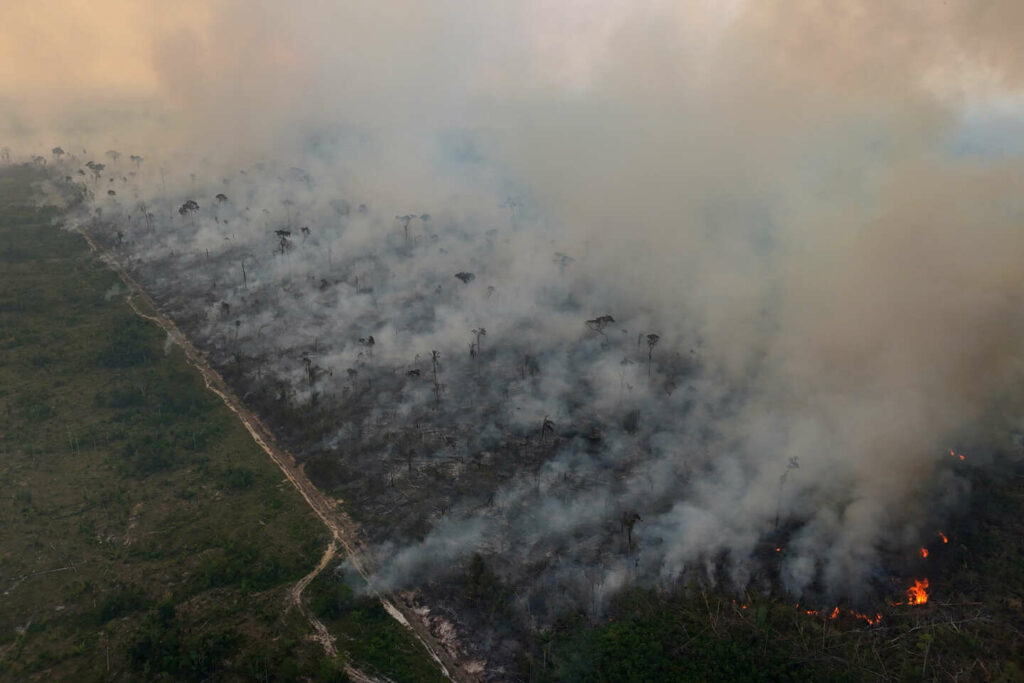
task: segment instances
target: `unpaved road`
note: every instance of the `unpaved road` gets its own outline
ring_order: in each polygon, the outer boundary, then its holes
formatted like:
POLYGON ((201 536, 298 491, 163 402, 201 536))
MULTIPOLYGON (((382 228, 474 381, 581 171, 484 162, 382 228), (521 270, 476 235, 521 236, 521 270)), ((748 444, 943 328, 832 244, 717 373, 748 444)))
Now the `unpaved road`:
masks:
MULTIPOLYGON (((369 561, 359 545, 356 525, 338 508, 337 501, 325 495, 313 485, 291 455, 277 446, 273 435, 253 412, 248 410, 172 320, 162 313, 157 305, 115 258, 93 240, 83 228, 77 228, 87 243, 118 275, 129 290, 128 302, 137 314, 158 324, 183 351, 189 363, 201 372, 207 388, 218 396, 239 419, 257 443, 278 466, 332 534, 332 540, 316 568, 289 590, 289 601, 298 607, 311 623, 317 639, 330 656, 337 652, 333 637, 315 615, 304 607, 301 598, 303 590, 328 564, 341 546, 349 562, 373 590, 369 561), (140 299, 153 313, 142 310, 137 304, 140 299)), ((465 670, 434 637, 420 615, 409 605, 374 590, 375 595, 390 615, 413 632, 448 679, 460 683, 478 681, 479 677, 465 670)), ((376 680, 353 668, 348 674, 355 680, 366 681, 376 680)))

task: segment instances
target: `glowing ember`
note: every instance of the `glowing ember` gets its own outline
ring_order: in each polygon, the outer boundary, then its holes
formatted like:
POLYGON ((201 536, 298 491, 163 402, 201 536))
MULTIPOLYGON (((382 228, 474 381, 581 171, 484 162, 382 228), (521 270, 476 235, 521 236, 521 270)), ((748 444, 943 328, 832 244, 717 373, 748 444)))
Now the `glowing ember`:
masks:
POLYGON ((963 461, 967 460, 965 455, 956 453, 955 451, 951 449, 949 454, 953 457, 959 458, 959 460, 963 461))
POLYGON ((778 547, 774 550, 777 552, 781 552, 781 548, 779 547, 778 547))
POLYGON ((913 585, 908 589, 907 594, 908 600, 907 604, 912 605, 921 605, 927 603, 928 599, 928 595, 927 590, 929 586, 929 580, 926 578, 919 580, 915 580, 913 585))
MULTIPOLYGON (((854 618, 865 621, 870 625, 877 625, 882 621, 883 615, 878 611, 874 616, 859 613, 851 609, 847 612, 854 618)), ((834 620, 838 618, 841 614, 840 608, 837 605, 829 614, 829 619, 834 620)), ((810 610, 804 609, 804 613, 810 616, 822 616, 818 610, 810 610)), ((799 609, 799 603, 794 606, 799 609)))
POLYGON ((924 547, 923 546, 920 550, 920 554, 922 558, 927 558, 929 554, 928 548, 924 547))
POLYGON ((939 531, 938 534, 944 544, 948 543, 948 539, 946 535, 943 532, 939 531))
POLYGON ((879 611, 874 617, 867 615, 861 614, 851 610, 850 614, 856 618, 866 621, 869 625, 875 625, 879 623, 883 618, 881 613, 879 611))

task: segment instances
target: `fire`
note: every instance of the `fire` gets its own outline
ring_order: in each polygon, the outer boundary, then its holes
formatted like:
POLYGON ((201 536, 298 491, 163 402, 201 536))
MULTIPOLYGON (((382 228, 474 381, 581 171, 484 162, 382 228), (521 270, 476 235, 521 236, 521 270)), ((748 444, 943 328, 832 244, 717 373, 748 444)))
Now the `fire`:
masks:
POLYGON ((956 453, 955 451, 951 449, 950 452, 951 457, 955 457, 962 461, 966 461, 966 457, 965 455, 956 453))
POLYGON ((850 614, 856 618, 866 621, 870 625, 874 625, 879 624, 883 617, 879 611, 874 617, 867 615, 858 613, 852 610, 851 609, 850 614))
POLYGON ((938 534, 944 544, 948 543, 948 539, 946 535, 943 532, 939 531, 938 534))
POLYGON ((920 552, 921 557, 923 558, 927 558, 929 554, 929 550, 925 547, 921 547, 920 552))
POLYGON ((907 594, 908 599, 907 604, 912 605, 921 605, 927 603, 928 599, 928 595, 927 590, 929 586, 929 580, 926 578, 919 580, 915 579, 914 584, 908 589, 907 594))
MULTIPOLYGON (((859 613, 851 609, 847 612, 854 618, 865 621, 870 625, 877 625, 882 621, 883 617, 882 613, 878 612, 873 616, 859 613)), ((828 615, 829 619, 834 620, 838 618, 841 614, 841 609, 837 605, 828 615)), ((810 616, 821 616, 821 613, 817 610, 804 609, 803 612, 810 616)), ((795 606, 798 610, 800 606, 798 602, 795 606)))

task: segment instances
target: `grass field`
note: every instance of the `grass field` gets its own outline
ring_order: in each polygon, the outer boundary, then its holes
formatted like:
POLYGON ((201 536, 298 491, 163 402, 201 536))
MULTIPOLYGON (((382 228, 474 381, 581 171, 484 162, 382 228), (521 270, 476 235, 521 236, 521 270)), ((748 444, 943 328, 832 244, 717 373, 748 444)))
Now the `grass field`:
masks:
MULTIPOLYGON (((53 225, 59 210, 34 206, 30 190, 40 171, 27 167, 0 169, 0 680, 344 680, 341 658, 327 661, 298 610, 286 610, 285 588, 314 568, 329 539, 326 531, 296 491, 221 402, 204 388, 202 380, 158 327, 133 315, 118 279, 89 252, 83 238, 53 225)), ((404 669, 433 671, 433 665, 396 623, 380 625, 394 642, 372 652, 372 668, 388 675, 393 659, 404 669), (396 659, 387 648, 393 646, 402 652, 396 659)), ((378 634, 361 626, 359 633, 341 633, 340 649, 359 651, 378 634)))

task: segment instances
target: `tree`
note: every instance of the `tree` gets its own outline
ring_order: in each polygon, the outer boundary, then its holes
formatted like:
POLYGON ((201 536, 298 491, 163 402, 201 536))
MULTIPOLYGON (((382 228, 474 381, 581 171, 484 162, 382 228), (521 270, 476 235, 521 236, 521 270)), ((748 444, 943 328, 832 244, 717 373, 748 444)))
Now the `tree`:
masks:
POLYGON ((365 338, 359 338, 359 343, 366 349, 371 360, 372 358, 373 348, 375 345, 375 338, 371 335, 365 338))
POLYGON ((554 428, 555 426, 552 420, 551 421, 547 415, 543 418, 540 434, 540 439, 542 443, 544 440, 545 434, 550 433, 554 434, 554 428))
POLYGON ((95 161, 90 161, 85 164, 86 168, 90 169, 94 176, 94 182, 98 183, 99 178, 101 177, 102 173, 105 168, 105 164, 94 162, 95 161))
POLYGON ((651 333, 646 336, 648 348, 649 349, 648 356, 648 378, 651 374, 651 365, 652 359, 653 349, 660 339, 659 335, 651 333))
POLYGON ((789 474, 791 470, 800 468, 799 467, 798 457, 790 457, 786 469, 780 477, 776 514, 775 519, 775 529, 778 529, 781 509, 781 502, 783 493, 783 489, 789 474))
POLYGON ((554 252, 554 263, 558 264, 560 275, 564 275, 569 264, 576 260, 562 252, 554 252))
POLYGON ((221 193, 217 193, 219 194, 215 195, 215 199, 219 202, 224 202, 228 201, 228 197, 225 194, 221 193))
POLYGON ((133 154, 134 155, 130 155, 130 160, 135 164, 136 168, 140 167, 143 160, 145 160, 141 156, 133 154))
POLYGON ((61 147, 57 146, 57 147, 52 148, 51 152, 54 158, 59 160, 65 153, 65 152, 61 147))
POLYGON ((417 216, 408 214, 407 215, 397 216, 396 214, 396 219, 403 222, 404 234, 405 242, 408 243, 409 239, 409 225, 411 221, 417 216))
POLYGON ((440 400, 440 385, 438 381, 438 368, 440 356, 439 352, 433 349, 431 353, 432 369, 432 378, 436 405, 439 406, 440 400))
POLYGON ((10 149, 5 146, 0 149, 0 160, 6 163, 10 163, 11 156, 10 149))
POLYGON ((178 209, 179 214, 183 216, 189 216, 191 219, 193 227, 195 226, 194 214, 201 208, 196 201, 189 199, 178 209))
POLYGON ((291 250, 293 245, 288 238, 292 235, 291 231, 287 229, 279 229, 274 231, 274 233, 279 239, 279 250, 282 255, 291 250))
POLYGON ((112 162, 116 163, 121 155, 118 151, 114 150, 109 150, 106 152, 106 156, 111 159, 112 162))
POLYGON ((472 273, 463 271, 455 274, 455 277, 465 284, 467 284, 475 279, 475 275, 472 273))
POLYGON ((471 331, 476 336, 476 349, 477 353, 482 352, 481 337, 486 336, 486 328, 480 327, 471 331))
POLYGON ((634 526, 637 521, 642 521, 642 517, 635 511, 627 511, 622 514, 620 520, 621 528, 625 531, 627 539, 627 553, 632 551, 632 534, 634 526))
POLYGON ((610 315, 601 315, 594 319, 585 321, 586 326, 597 333, 606 338, 604 330, 608 325, 615 323, 614 318, 610 315))

